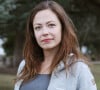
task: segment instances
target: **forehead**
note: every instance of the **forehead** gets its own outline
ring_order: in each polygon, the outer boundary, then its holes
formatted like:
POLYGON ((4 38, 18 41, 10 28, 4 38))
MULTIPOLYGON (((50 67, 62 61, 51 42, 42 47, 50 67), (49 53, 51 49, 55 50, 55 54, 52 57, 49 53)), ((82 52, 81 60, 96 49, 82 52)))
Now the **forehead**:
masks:
POLYGON ((47 9, 45 10, 39 11, 35 16, 33 22, 33 24, 42 23, 44 23, 50 21, 58 22, 59 20, 57 16, 54 12, 49 9, 47 9))

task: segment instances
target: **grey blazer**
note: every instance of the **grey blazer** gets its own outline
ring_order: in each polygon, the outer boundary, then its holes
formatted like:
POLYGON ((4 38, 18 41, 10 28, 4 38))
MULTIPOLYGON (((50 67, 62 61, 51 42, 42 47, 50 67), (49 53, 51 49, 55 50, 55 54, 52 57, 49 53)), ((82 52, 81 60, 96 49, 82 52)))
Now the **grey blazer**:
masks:
MULTIPOLYGON (((80 62, 82 60, 78 60, 79 62, 77 62, 73 65, 71 67, 69 70, 69 72, 68 70, 66 75, 66 71, 65 71, 63 62, 60 62, 58 66, 53 72, 51 76, 50 82, 47 90, 97 90, 93 75, 92 74, 89 68, 84 62, 80 62)), ((19 74, 23 68, 25 64, 25 60, 23 60, 20 64, 19 66, 17 75, 19 76, 19 74)), ((15 90, 19 90, 21 84, 23 80, 19 80, 21 81, 16 82, 14 89, 15 90)))

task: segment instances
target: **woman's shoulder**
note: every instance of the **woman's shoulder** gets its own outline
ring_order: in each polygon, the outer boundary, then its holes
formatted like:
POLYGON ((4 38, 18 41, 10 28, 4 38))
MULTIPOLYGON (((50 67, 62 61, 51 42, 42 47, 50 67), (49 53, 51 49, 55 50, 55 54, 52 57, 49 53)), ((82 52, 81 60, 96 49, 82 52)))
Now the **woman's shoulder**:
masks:
POLYGON ((77 76, 81 73, 84 73, 90 71, 90 68, 87 63, 84 63, 86 62, 82 59, 78 59, 71 67, 71 71, 75 73, 77 76))
POLYGON ((25 60, 23 59, 20 63, 18 68, 17 75, 20 74, 20 73, 24 67, 25 65, 25 60))
POLYGON ((23 68, 25 64, 25 60, 24 59, 20 62, 19 67, 19 68, 23 68))
POLYGON ((25 60, 24 59, 20 62, 19 66, 21 66, 25 65, 25 60))
POLYGON ((75 68, 76 66, 76 75, 78 78, 77 77, 78 83, 78 87, 82 89, 83 90, 97 90, 96 87, 96 85, 94 77, 92 72, 88 64, 87 64, 83 61, 79 61, 75 63, 74 66, 75 68))
POLYGON ((86 60, 80 59, 78 59, 74 64, 74 66, 78 66, 76 67, 80 69, 83 68, 89 68, 88 64, 84 61, 86 60))

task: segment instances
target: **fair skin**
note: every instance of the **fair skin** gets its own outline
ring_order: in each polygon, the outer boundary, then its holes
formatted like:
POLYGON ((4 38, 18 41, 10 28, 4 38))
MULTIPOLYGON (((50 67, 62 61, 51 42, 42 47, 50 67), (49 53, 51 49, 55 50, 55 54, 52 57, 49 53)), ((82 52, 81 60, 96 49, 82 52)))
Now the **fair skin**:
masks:
POLYGON ((39 46, 43 49, 44 57, 44 61, 41 66, 41 70, 40 73, 44 74, 48 74, 49 72, 49 66, 50 66, 55 55, 56 54, 59 47, 59 45, 61 41, 61 24, 55 13, 50 10, 51 9, 48 9, 40 11, 35 15, 33 22, 33 26, 35 35, 35 37, 39 46))

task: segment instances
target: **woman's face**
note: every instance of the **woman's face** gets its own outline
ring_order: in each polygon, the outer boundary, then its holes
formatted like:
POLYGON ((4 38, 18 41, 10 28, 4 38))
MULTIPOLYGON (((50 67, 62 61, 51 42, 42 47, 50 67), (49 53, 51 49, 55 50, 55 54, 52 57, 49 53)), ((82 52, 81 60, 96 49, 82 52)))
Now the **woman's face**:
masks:
POLYGON ((61 31, 62 33, 61 28, 61 24, 58 18, 55 13, 50 10, 51 9, 47 9, 45 10, 39 11, 35 16, 33 21, 33 25, 35 37, 38 44, 43 50, 48 50, 53 49, 59 46, 59 45, 61 41, 61 31))

